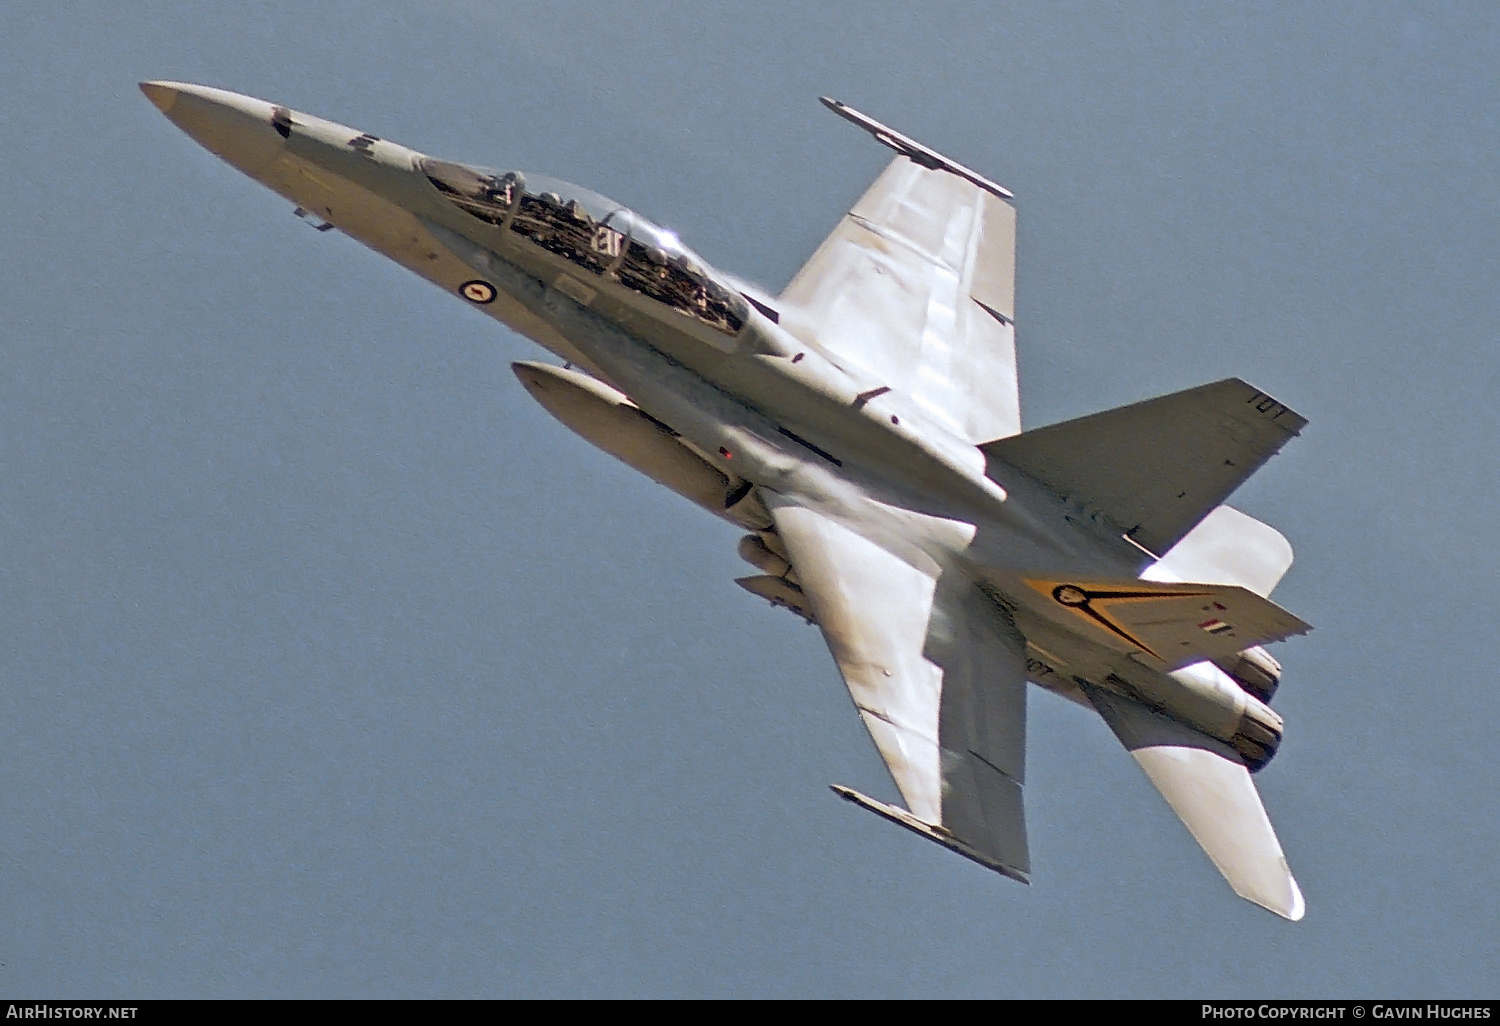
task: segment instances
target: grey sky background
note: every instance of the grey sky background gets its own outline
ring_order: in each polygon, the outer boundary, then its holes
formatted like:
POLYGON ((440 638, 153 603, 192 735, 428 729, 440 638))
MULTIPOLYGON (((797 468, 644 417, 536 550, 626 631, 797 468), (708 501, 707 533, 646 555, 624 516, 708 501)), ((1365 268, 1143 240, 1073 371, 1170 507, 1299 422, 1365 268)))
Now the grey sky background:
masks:
POLYGON ((0 993, 17 996, 498 995, 1495 996, 1500 952, 1500 773, 1496 760, 1497 465, 1500 19, 1492 5, 436 3, 21 3, 7 5, 0 50, 0 829, 0 993), (736 589, 735 532, 587 446, 530 402, 507 365, 542 352, 337 233, 312 233, 275 197, 192 144, 135 90, 146 77, 204 82, 289 104, 449 158, 558 174, 667 222, 710 261, 778 290, 890 155, 815 102, 835 95, 1013 188, 1020 210, 1018 313, 1023 416, 1033 426, 1238 374, 1310 417, 1311 426, 1234 500, 1288 535, 1299 559, 1275 597, 1318 629, 1281 647, 1286 744, 1258 781, 1310 910, 1291 925, 1236 898, 1098 719, 1034 689, 1027 769, 1035 884, 1022 888, 835 799, 831 781, 895 798, 816 631, 736 589))

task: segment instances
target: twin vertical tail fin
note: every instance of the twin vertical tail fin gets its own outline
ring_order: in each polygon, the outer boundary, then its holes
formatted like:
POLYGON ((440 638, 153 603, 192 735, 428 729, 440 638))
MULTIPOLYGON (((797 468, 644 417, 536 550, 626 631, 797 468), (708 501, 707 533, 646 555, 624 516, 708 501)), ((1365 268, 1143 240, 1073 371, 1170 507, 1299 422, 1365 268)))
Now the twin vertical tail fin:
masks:
POLYGON ((1099 509, 1140 545, 1154 553, 1165 554, 1306 425, 1307 419, 1240 379, 1224 380, 989 442, 980 446, 989 462, 989 475, 1003 483, 1006 475, 1018 472, 1035 479, 1066 498, 1099 509))

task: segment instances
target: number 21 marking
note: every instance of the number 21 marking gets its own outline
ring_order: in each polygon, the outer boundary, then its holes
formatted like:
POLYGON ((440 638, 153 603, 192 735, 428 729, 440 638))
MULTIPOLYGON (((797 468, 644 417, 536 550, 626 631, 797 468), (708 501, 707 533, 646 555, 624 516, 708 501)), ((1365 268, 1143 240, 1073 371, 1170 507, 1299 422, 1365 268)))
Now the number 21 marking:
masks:
POLYGON ((600 226, 595 229, 593 240, 593 247, 596 252, 613 258, 619 256, 621 252, 623 235, 605 226, 600 226))

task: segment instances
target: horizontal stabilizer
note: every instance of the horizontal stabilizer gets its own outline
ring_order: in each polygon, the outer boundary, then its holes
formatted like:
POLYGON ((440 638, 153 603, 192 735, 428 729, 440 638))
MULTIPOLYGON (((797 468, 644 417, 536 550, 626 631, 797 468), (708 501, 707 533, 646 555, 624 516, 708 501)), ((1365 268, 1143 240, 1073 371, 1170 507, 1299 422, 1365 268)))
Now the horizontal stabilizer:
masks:
POLYGON ((1021 580, 1038 597, 1030 604, 1105 644, 1167 670, 1236 653, 1244 649, 1308 632, 1312 628, 1299 618, 1244 587, 1215 584, 1150 582, 1132 578, 1027 578, 1021 580))
POLYGON ((1006 466, 1032 477, 1066 498, 1099 509, 1141 545, 1157 555, 1166 552, 1305 426, 1307 420, 1240 379, 1228 379, 986 443, 980 446, 989 461, 989 475, 1003 483, 1006 466))
POLYGON ((1226 746, 1134 702, 1089 684, 1083 689, 1102 716, 1237 894, 1291 921, 1301 920, 1305 911, 1304 901, 1245 764, 1226 746))

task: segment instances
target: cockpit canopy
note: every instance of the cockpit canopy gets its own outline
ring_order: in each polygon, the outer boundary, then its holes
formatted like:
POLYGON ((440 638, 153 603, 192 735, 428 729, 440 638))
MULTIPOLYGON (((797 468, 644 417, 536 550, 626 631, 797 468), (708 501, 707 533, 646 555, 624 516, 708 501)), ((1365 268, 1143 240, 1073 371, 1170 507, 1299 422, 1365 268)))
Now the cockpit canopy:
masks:
POLYGON ((508 231, 597 276, 609 278, 636 293, 669 306, 725 334, 738 335, 748 318, 748 306, 740 293, 716 280, 705 264, 668 231, 603 196, 564 181, 512 171, 507 173, 424 157, 422 169, 432 184, 460 209, 482 221, 508 231))

